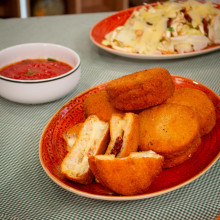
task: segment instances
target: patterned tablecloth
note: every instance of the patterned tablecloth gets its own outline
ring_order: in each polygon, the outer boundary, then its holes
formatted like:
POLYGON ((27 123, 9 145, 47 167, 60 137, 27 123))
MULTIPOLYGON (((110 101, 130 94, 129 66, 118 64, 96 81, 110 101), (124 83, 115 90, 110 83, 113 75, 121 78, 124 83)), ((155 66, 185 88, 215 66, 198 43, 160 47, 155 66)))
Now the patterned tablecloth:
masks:
POLYGON ((42 168, 39 159, 38 149, 40 137, 45 126, 55 112, 69 100, 85 90, 91 87, 120 76, 144 69, 158 67, 167 68, 171 74, 183 76, 198 81, 211 89, 219 95, 220 91, 220 50, 206 55, 183 59, 171 60, 138 60, 119 57, 100 50, 89 39, 90 29, 100 20, 110 13, 96 13, 90 14, 70 15, 21 19, 0 19, 0 49, 21 43, 40 42, 56 43, 73 49, 80 55, 82 64, 82 73, 79 85, 72 93, 57 101, 50 103, 38 105, 24 105, 11 102, 0 97, 0 219, 109 219, 170 219, 178 219, 207 220, 216 219, 220 211, 220 172, 220 164, 219 160, 203 175, 189 184, 179 189, 166 194, 148 199, 140 200, 119 202, 98 200, 81 197, 63 189, 52 181, 46 174, 42 168))

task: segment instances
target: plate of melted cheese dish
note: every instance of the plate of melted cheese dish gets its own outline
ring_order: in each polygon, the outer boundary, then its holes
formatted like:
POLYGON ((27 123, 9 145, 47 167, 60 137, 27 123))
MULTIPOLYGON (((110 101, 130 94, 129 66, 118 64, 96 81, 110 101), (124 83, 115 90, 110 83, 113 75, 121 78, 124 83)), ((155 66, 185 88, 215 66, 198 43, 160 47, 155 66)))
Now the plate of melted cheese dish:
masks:
POLYGON ((121 56, 144 59, 168 59, 185 57, 198 55, 214 51, 220 49, 220 5, 212 3, 211 1, 204 3, 198 2, 194 0, 188 0, 190 1, 172 2, 168 1, 164 3, 147 4, 123 10, 104 19, 95 25, 91 31, 90 37, 94 44, 107 51, 121 56))

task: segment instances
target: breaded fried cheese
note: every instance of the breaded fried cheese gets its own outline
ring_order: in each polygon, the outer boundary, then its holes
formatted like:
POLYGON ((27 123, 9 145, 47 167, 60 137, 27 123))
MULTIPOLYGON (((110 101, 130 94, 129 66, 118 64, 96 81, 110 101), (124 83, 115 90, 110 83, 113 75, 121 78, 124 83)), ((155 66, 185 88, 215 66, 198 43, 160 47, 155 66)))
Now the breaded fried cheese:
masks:
POLYGON ((166 69, 162 68, 152 68, 154 69, 149 69, 137 72, 127 75, 121 77, 113 80, 108 83, 106 87, 106 91, 109 94, 110 100, 114 107, 120 110, 127 111, 138 110, 143 109, 163 103, 167 98, 171 97, 174 91, 174 84, 170 74, 166 69))
POLYGON ((200 128, 200 133, 201 135, 205 135, 209 133, 214 127, 216 123, 216 116, 214 104, 212 102, 206 94, 200 90, 191 88, 183 88, 175 90, 175 91, 172 97, 171 97, 165 102, 170 103, 174 103, 188 106, 192 108, 198 116, 199 120, 200 128))
POLYGON ((107 122, 101 121, 96 115, 92 115, 87 118, 83 124, 83 128, 80 131, 75 143, 65 157, 61 164, 61 173, 67 178, 71 180, 85 185, 89 184, 93 181, 94 177, 90 169, 88 159, 90 155, 102 154, 105 152, 109 139, 109 125, 107 122))
POLYGON ((102 120, 108 122, 110 119, 113 113, 120 113, 122 112, 114 108, 112 104, 110 103, 108 94, 107 94, 106 90, 101 90, 100 92, 88 95, 84 103, 84 107, 85 117, 87 117, 90 115, 97 115, 101 121, 102 120))
POLYGON ((67 151, 71 151, 70 150, 74 144, 79 134, 79 133, 83 126, 83 123, 80 123, 76 124, 70 128, 66 130, 63 134, 63 137, 66 142, 67 146, 67 151))
POLYGON ((159 155, 152 151, 146 152, 135 152, 131 153, 128 157, 121 158, 117 158, 113 155, 105 155, 89 156, 89 162, 90 168, 97 179, 102 185, 121 195, 134 195, 144 193, 146 192, 152 183, 162 170, 163 161, 163 157, 159 155))
POLYGON ((126 114, 122 116, 118 114, 113 114, 110 121, 110 142, 106 151, 105 154, 114 154, 116 158, 117 156, 118 158, 127 156, 132 152, 136 152, 138 148, 139 142, 139 118, 137 114, 131 113, 124 113, 126 114))
POLYGON ((180 155, 186 151, 194 140, 199 136, 199 124, 197 116, 194 112, 190 107, 176 104, 162 104, 157 106, 147 109, 143 111, 139 114, 140 128, 140 143, 139 150, 144 151, 148 150, 152 150, 166 158, 169 158, 180 155))

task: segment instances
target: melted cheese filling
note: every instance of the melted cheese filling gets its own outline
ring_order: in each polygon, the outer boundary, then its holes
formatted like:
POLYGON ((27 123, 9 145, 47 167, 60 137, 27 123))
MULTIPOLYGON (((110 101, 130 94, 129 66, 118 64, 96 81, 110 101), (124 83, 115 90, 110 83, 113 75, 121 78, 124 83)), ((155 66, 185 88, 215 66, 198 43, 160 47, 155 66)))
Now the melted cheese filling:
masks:
MULTIPOLYGON (((119 158, 118 159, 122 160, 128 158, 153 158, 157 159, 162 157, 162 156, 158 154, 151 150, 148 151, 136 152, 129 153, 131 154, 127 157, 119 158)), ((115 158, 115 156, 113 155, 96 155, 96 158, 100 160, 114 160, 115 158)))

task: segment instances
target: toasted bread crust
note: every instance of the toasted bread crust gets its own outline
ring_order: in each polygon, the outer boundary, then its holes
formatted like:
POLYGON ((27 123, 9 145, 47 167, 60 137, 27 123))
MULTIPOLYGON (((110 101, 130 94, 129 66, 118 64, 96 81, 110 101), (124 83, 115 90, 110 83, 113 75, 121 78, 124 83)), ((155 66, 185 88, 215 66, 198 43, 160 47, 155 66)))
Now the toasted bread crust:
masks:
POLYGON ((143 109, 163 103, 167 98, 171 97, 174 91, 174 84, 171 77, 170 73, 166 69, 160 68, 156 68, 152 69, 149 69, 133 73, 113 80, 107 84, 106 89, 109 95, 111 101, 114 107, 120 110, 126 110, 130 111, 143 109))
POLYGON ((142 151, 151 150, 166 157, 171 157, 179 155, 183 153, 199 134, 199 125, 197 117, 192 109, 186 106, 179 105, 175 104, 161 104, 163 105, 156 106, 149 109, 145 110, 139 114, 140 122, 140 145, 139 149, 142 151))
POLYGON ((146 157, 134 158, 128 157, 122 158, 106 159, 102 160, 95 156, 90 156, 89 161, 90 167, 93 173, 102 185, 121 195, 134 195, 144 193, 147 191, 151 184, 159 174, 162 170, 163 158, 162 156, 158 158, 146 157))
POLYGON ((131 113, 125 113, 125 115, 124 116, 117 114, 113 114, 111 119, 110 122, 110 142, 106 151, 105 154, 111 154, 111 153, 116 141, 116 137, 120 136, 121 134, 120 132, 124 133, 123 134, 122 141, 123 139, 122 146, 120 152, 115 156, 118 157, 126 157, 132 152, 133 152, 137 151, 139 143, 139 117, 137 114, 131 113), (117 129, 119 121, 123 122, 123 125, 121 129, 117 129), (117 130, 118 134, 116 132, 117 130))

